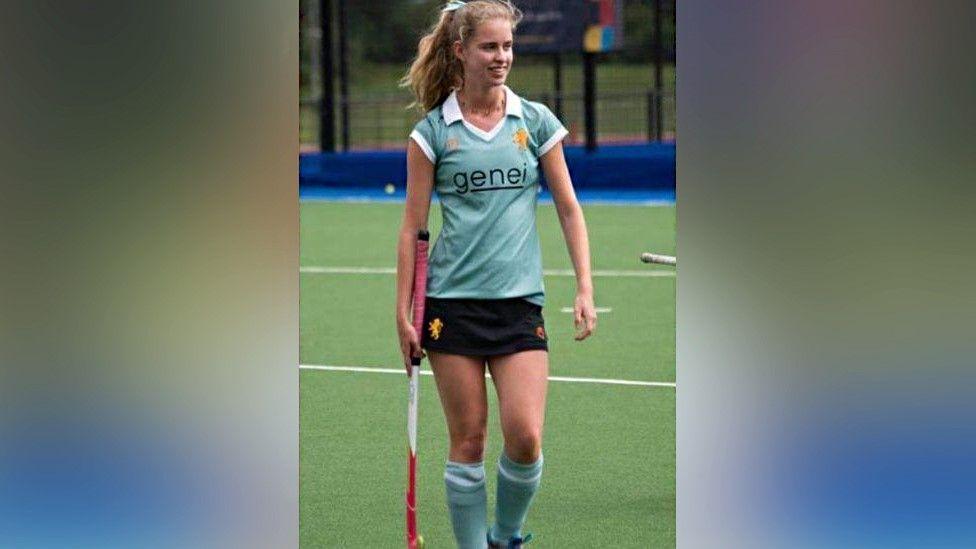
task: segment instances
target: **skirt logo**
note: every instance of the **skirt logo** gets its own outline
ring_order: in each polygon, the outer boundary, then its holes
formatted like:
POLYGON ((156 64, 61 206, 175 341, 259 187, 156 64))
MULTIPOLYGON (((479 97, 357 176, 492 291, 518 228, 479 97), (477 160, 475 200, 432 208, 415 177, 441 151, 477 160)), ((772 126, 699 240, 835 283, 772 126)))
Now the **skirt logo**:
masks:
POLYGON ((428 328, 430 335, 431 339, 435 340, 439 339, 440 334, 443 324, 440 318, 435 318, 429 323, 428 328))

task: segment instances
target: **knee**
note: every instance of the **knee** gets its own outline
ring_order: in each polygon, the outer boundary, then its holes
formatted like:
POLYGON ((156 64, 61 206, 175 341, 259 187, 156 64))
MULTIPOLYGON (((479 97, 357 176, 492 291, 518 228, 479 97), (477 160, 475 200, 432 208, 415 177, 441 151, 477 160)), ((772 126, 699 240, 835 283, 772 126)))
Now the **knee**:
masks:
POLYGON ((453 460, 468 463, 475 463, 483 460, 486 437, 484 429, 474 431, 453 437, 451 443, 451 456, 453 460))
POLYGON ((525 428, 519 430, 506 440, 506 453, 511 460, 520 463, 532 463, 538 460, 541 454, 542 434, 540 428, 525 428))

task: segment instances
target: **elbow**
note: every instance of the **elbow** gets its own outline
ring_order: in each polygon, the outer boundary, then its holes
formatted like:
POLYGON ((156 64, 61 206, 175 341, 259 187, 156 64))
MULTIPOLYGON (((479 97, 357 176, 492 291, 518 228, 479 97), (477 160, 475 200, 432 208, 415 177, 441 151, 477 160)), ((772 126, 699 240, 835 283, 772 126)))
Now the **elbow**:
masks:
POLYGON ((561 224, 565 225, 580 222, 583 220, 582 208, 576 200, 572 200, 571 202, 557 207, 557 211, 561 224))

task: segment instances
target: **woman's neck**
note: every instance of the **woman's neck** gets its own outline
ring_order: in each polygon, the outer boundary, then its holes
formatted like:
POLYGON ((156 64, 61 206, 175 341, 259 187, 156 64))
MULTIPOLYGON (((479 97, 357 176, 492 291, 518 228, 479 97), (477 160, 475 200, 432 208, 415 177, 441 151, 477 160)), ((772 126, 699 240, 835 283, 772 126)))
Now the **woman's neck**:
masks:
POLYGON ((500 86, 493 86, 485 88, 478 89, 463 87, 458 91, 458 99, 463 111, 488 116, 500 111, 504 111, 506 96, 504 88, 500 86))

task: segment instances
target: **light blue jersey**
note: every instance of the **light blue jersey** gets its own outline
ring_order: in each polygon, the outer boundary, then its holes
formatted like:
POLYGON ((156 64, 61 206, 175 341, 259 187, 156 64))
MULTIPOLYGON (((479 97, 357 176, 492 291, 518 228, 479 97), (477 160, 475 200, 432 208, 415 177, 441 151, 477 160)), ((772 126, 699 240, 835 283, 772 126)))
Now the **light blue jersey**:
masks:
POLYGON ((539 179, 539 159, 569 133, 545 105, 524 100, 506 87, 506 115, 492 131, 485 132, 464 120, 454 91, 441 106, 430 111, 415 127, 410 135, 435 167, 435 190, 442 206, 442 229, 430 255, 427 296, 439 298, 499 299, 521 297, 539 305, 544 301, 541 252, 535 221, 539 179))

